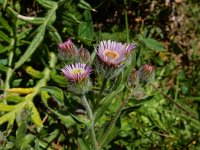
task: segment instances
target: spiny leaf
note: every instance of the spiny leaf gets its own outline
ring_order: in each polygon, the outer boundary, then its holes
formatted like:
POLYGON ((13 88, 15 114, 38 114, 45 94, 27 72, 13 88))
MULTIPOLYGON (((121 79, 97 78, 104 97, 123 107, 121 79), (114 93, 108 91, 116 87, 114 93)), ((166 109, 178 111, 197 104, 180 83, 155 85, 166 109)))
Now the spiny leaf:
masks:
POLYGON ((23 109, 23 106, 24 108, 26 103, 22 103, 24 102, 21 103, 15 106, 17 107, 11 111, 7 113, 2 115, 0 118, 0 125, 8 121, 12 118, 15 118, 16 113, 22 109, 23 109))
POLYGON ((64 100, 64 94, 62 90, 60 88, 52 86, 45 86, 47 87, 42 87, 41 90, 45 90, 46 91, 56 98, 58 100, 61 102, 65 101, 64 100))
POLYGON ((32 66, 27 66, 25 65, 21 67, 27 72, 25 73, 27 73, 33 77, 35 78, 39 78, 39 79, 43 77, 45 75, 43 73, 39 71, 34 69, 32 66))
POLYGON ((2 100, 6 100, 7 102, 11 102, 18 103, 22 102, 26 99, 23 97, 21 97, 15 94, 7 94, 6 96, 2 98, 2 100))
POLYGON ((22 94, 28 94, 33 92, 36 90, 33 88, 13 88, 5 90, 8 92, 22 94))
POLYGON ((49 97, 50 97, 46 91, 42 91, 41 93, 41 97, 43 101, 47 108, 51 110, 52 112, 58 116, 58 118, 62 119, 61 120, 65 125, 65 126, 69 127, 75 124, 76 123, 74 119, 69 115, 65 115, 61 114, 56 110, 53 109, 49 107, 47 102, 49 97))
POLYGON ((65 77, 60 75, 56 74, 56 71, 52 70, 54 71, 51 71, 50 75, 52 80, 58 84, 60 85, 58 86, 65 87, 67 86, 67 81, 65 77))
POLYGON ((60 44, 62 41, 62 39, 59 34, 56 28, 51 25, 48 25, 47 28, 49 31, 50 35, 54 41, 56 41, 57 44, 60 44))
MULTIPOLYGON (((5 53, 3 52, 10 51, 13 47, 13 45, 11 44, 8 46, 4 46, 0 45, 0 53, 5 53)), ((1 68, 1 67, 0 66, 0 68, 1 68)))
POLYGON ((15 118, 15 111, 11 111, 11 112, 5 114, 0 117, 0 125, 1 125, 6 122, 10 120, 10 118, 14 118, 13 117, 15 118))
POLYGON ((86 9, 90 10, 95 11, 97 11, 91 7, 89 3, 85 2, 84 0, 80 0, 79 4, 78 5, 80 8, 88 10, 86 9))
POLYGON ((43 127, 43 123, 41 118, 37 109, 32 101, 29 101, 28 105, 32 112, 32 113, 31 117, 33 122, 40 127, 43 127))
POLYGON ((0 70, 6 72, 7 72, 7 71, 9 68, 0 63, 0 70))
POLYGON ((156 51, 163 51, 164 49, 162 44, 160 44, 157 40, 150 38, 148 38, 144 40, 144 42, 148 48, 149 48, 156 51))
POLYGON ((33 24, 43 24, 45 22, 46 18, 45 17, 41 18, 43 17, 30 17, 24 16, 19 14, 10 7, 8 7, 8 9, 11 13, 11 14, 17 18, 18 18, 26 22, 33 24))
POLYGON ((42 26, 39 26, 37 30, 37 34, 35 36, 33 40, 25 52, 21 57, 18 62, 15 63, 15 69, 19 68, 20 66, 24 64, 25 60, 26 62, 29 57, 30 59, 30 57, 35 51, 42 42, 44 37, 45 32, 45 28, 46 26, 44 25, 40 25, 42 26))
POLYGON ((0 16, 0 24, 2 24, 4 28, 5 29, 9 32, 12 33, 13 30, 12 29, 8 23, 2 16, 1 14, 0 16))
POLYGON ((77 142, 79 143, 77 143, 80 150, 89 150, 89 148, 90 150, 89 145, 87 145, 83 139, 79 138, 78 138, 77 142))
POLYGON ((89 10, 86 10, 84 13, 85 21, 82 21, 79 25, 78 34, 79 38, 80 38, 85 41, 86 39, 86 42, 91 42, 93 40, 94 36, 94 30, 92 20, 91 14, 89 10))
POLYGON ((18 105, 10 105, 4 104, 0 104, 0 110, 3 111, 10 111, 14 110, 17 106, 18 105))
POLYGON ((37 0, 38 3, 44 7, 48 9, 50 9, 57 6, 57 3, 53 1, 47 0, 37 0))
POLYGON ((3 33, 5 32, 0 31, 0 39, 8 43, 10 43, 11 40, 10 39, 7 35, 8 34, 3 33))
POLYGON ((17 131, 16 134, 15 148, 18 149, 22 149, 22 145, 24 141, 24 139, 26 135, 27 127, 27 123, 24 121, 23 121, 17 131))

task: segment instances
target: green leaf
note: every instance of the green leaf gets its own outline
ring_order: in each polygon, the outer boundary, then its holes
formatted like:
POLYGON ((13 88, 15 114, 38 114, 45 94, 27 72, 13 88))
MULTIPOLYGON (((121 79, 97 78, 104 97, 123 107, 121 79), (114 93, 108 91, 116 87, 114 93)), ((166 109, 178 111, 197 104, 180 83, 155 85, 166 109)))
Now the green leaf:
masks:
POLYGON ((15 117, 15 111, 11 111, 11 112, 5 114, 0 117, 0 125, 1 125, 6 122, 10 120, 8 119, 15 117))
POLYGON ((152 50, 159 51, 163 51, 164 49, 163 45, 156 40, 152 38, 145 38, 143 42, 145 43, 146 47, 152 50))
POLYGON ((4 104, 0 104, 0 111, 10 111, 14 110, 17 106, 18 105, 10 105, 4 104))
POLYGON ((62 39, 59 34, 57 30, 54 26, 50 25, 48 25, 47 28, 49 31, 49 33, 53 40, 56 41, 57 45, 58 44, 62 43, 62 39))
POLYGON ((0 53, 5 53, 3 52, 10 51, 13 47, 12 43, 11 45, 7 46, 4 46, 0 45, 0 53))
POLYGON ((90 122, 87 118, 87 116, 85 116, 79 115, 81 116, 77 115, 78 116, 71 114, 72 117, 76 120, 78 121, 76 122, 79 122, 87 126, 91 125, 90 124, 90 122))
POLYGON ((9 32, 12 33, 13 30, 12 29, 8 23, 2 16, 1 14, 0 17, 0 25, 1 23, 4 28, 5 29, 9 32))
POLYGON ((42 42, 44 37, 45 32, 45 28, 46 26, 44 25, 42 25, 38 27, 37 32, 37 33, 29 46, 25 52, 21 57, 18 62, 15 63, 15 69, 19 68, 20 66, 24 64, 24 62, 28 60, 30 57, 35 51, 42 42))
POLYGON ((26 99, 23 97, 21 97, 17 95, 13 94, 7 94, 6 96, 2 98, 2 100, 6 100, 7 102, 11 102, 18 103, 22 102, 26 99))
POLYGON ((34 149, 36 150, 40 150, 39 140, 38 137, 35 141, 35 145, 34 149))
POLYGON ((89 150, 90 148, 85 142, 83 139, 79 138, 78 138, 77 142, 78 146, 78 149, 83 150, 89 150))
POLYGON ((56 2, 48 0, 37 0, 38 3, 42 6, 48 9, 50 9, 56 6, 58 4, 56 2))
MULTIPOLYGON (((23 102, 18 104, 14 107, 16 108, 11 110, 10 108, 11 111, 2 115, 0 118, 0 125, 6 122, 11 120, 11 122, 9 122, 9 125, 12 125, 10 123, 14 122, 12 120, 12 118, 15 118, 16 113, 17 113, 23 109, 26 104, 27 103, 23 103, 23 102)), ((7 107, 6 109, 8 109, 7 107)))
POLYGON ((51 71, 50 75, 52 80, 60 86, 62 87, 66 87, 68 82, 67 83, 67 79, 63 76, 56 74, 56 71, 54 70, 52 71, 51 71))
POLYGON ((44 127, 43 126, 42 120, 37 109, 32 101, 29 101, 28 105, 30 109, 32 112, 31 118, 34 123, 40 127, 44 127))
POLYGON ((22 146, 22 149, 30 149, 31 144, 30 146, 30 144, 35 140, 36 136, 31 134, 29 134, 25 136, 22 146))
POLYGON ((26 71, 26 73, 30 75, 34 78, 38 78, 40 79, 45 75, 43 73, 39 71, 34 69, 34 68, 31 67, 33 66, 28 66, 25 65, 21 67, 26 71))
POLYGON ((91 14, 89 10, 86 10, 84 13, 85 21, 83 21, 79 24, 78 33, 79 38, 83 40, 83 41, 90 42, 94 39, 94 31, 92 19, 91 14))
POLYGON ((102 99, 94 114, 95 118, 94 120, 96 121, 99 120, 99 119, 105 112, 109 106, 112 102, 110 102, 114 99, 115 95, 116 95, 121 92, 124 88, 124 86, 119 86, 116 91, 114 91, 109 94, 102 99))
POLYGON ((10 7, 6 8, 9 10, 11 14, 17 18, 18 18, 26 22, 33 24, 43 24, 45 22, 46 18, 44 17, 30 17, 24 16, 19 14, 10 7))
POLYGON ((53 109, 49 107, 47 102, 49 97, 50 97, 46 91, 42 91, 41 93, 41 97, 43 101, 47 108, 51 110, 53 113, 57 115, 60 120, 61 118, 61 121, 66 125, 64 126, 69 127, 75 124, 76 123, 74 119, 69 115, 64 115, 60 113, 56 110, 53 109))
POLYGON ((0 70, 6 72, 7 72, 7 71, 9 68, 0 63, 0 70))
POLYGON ((24 121, 23 121, 17 131, 16 134, 15 148, 18 149, 22 149, 22 145, 24 141, 26 135, 27 127, 27 123, 24 121))
POLYGON ((85 10, 89 9, 87 10, 97 11, 91 7, 89 3, 85 2, 84 0, 80 0, 79 5, 78 3, 78 7, 82 8, 83 9, 87 9, 85 10))
POLYGON ((6 35, 8 34, 3 33, 5 32, 0 31, 0 39, 8 43, 10 43, 11 39, 6 35))
POLYGON ((49 93, 53 96, 58 100, 63 103, 64 101, 64 94, 62 90, 63 89, 57 88, 59 87, 49 86, 44 86, 46 87, 42 87, 41 90, 47 91, 49 93))

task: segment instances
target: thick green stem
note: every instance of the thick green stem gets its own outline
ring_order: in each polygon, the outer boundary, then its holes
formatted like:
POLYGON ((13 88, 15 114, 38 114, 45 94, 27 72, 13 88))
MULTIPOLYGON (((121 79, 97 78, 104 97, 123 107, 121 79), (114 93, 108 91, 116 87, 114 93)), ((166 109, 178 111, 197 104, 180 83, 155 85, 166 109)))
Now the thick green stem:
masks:
POLYGON ((87 111, 89 119, 90 119, 91 123, 90 128, 91 138, 93 146, 94 149, 97 150, 98 150, 98 144, 96 138, 96 136, 94 128, 94 119, 92 111, 90 105, 89 107, 89 103, 88 103, 86 98, 85 95, 82 95, 81 99, 82 103, 87 111))
POLYGON ((123 101, 122 102, 115 115, 110 122, 110 123, 107 129, 103 135, 102 138, 101 137, 98 143, 99 143, 99 150, 101 148, 107 139, 115 125, 115 124, 121 113, 121 112, 126 105, 128 101, 129 97, 129 96, 123 101))

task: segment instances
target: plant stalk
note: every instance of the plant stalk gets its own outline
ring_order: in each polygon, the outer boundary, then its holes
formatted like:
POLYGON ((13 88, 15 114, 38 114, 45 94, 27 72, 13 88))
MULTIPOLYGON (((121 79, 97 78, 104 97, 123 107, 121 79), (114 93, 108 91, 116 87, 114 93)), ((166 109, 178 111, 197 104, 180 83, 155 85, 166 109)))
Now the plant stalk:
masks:
POLYGON ((107 139, 115 125, 115 124, 121 113, 123 109, 126 105, 128 102, 129 96, 123 101, 122 102, 115 115, 110 122, 110 123, 107 129, 103 135, 102 138, 101 137, 98 143, 99 143, 99 150, 101 148, 107 139))
POLYGON ((86 110, 87 110, 88 116, 91 122, 90 129, 91 138, 94 150, 98 150, 98 144, 96 138, 96 136, 94 128, 94 119, 92 111, 90 106, 89 105, 89 104, 84 94, 83 96, 82 94, 81 99, 82 103, 86 110))

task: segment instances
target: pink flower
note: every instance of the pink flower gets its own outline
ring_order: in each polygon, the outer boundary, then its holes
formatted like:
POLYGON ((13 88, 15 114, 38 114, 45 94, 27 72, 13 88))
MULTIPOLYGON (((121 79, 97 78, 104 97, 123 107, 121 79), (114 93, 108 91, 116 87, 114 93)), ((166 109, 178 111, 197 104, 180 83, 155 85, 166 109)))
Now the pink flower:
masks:
POLYGON ((118 66, 118 65, 122 64, 122 62, 126 59, 125 54, 125 46, 123 44, 119 43, 109 40, 107 41, 101 41, 98 46, 97 49, 97 54, 102 62, 110 66, 118 66))
POLYGON ((75 46, 71 40, 72 39, 68 39, 66 42, 62 43, 60 43, 58 47, 59 47, 59 51, 62 56, 64 57, 69 56, 73 56, 73 57, 77 55, 78 50, 76 46, 75 46))
POLYGON ((64 73, 64 74, 68 80, 75 82, 83 81, 85 79, 89 78, 89 74, 90 75, 92 71, 91 67, 87 66, 85 65, 87 64, 76 63, 74 64, 65 66, 65 67, 60 70, 64 73))
POLYGON ((107 41, 101 41, 97 47, 97 54, 102 62, 110 66, 118 66, 122 64, 126 59, 126 56, 137 46, 133 44, 124 44, 109 40, 107 41))

